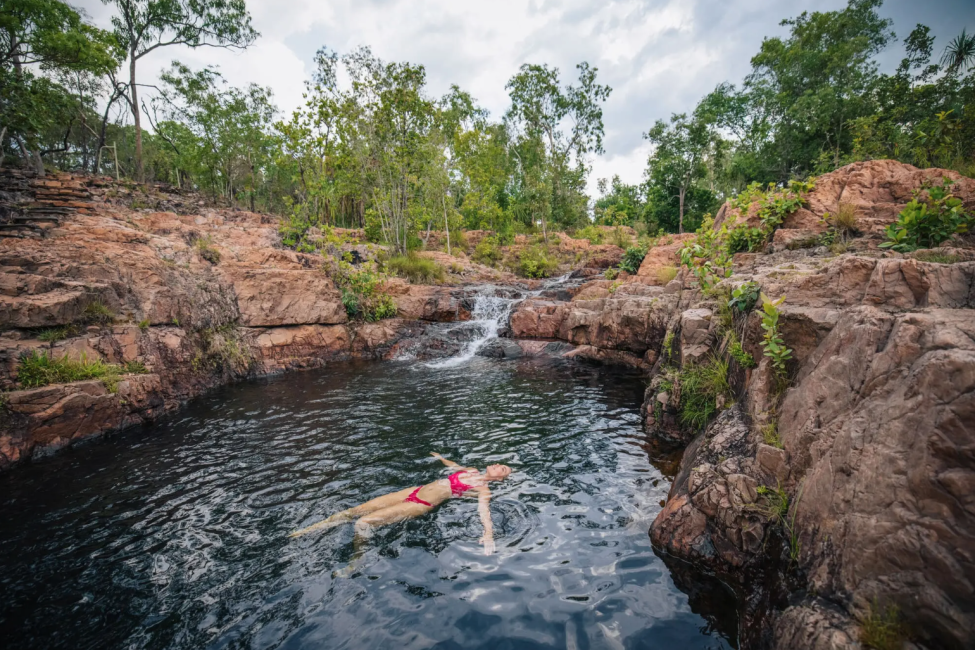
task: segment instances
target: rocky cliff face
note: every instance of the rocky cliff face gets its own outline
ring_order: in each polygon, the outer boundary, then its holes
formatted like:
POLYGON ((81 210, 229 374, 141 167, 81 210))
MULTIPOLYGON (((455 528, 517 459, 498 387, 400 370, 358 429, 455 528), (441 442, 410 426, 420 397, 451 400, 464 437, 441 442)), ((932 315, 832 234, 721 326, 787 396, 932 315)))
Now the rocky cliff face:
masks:
MULTIPOLYGON (((511 317, 515 336, 563 339, 589 348, 586 357, 648 367, 650 378, 644 409, 648 433, 662 443, 686 446, 680 471, 650 533, 657 549, 667 558, 689 560, 697 569, 726 578, 741 595, 744 647, 857 649, 870 621, 886 615, 898 620, 896 633, 924 648, 969 648, 975 640, 975 344, 975 251, 963 240, 942 251, 941 264, 878 250, 883 231, 922 184, 949 175, 969 210, 975 209, 975 182, 941 170, 922 170, 890 161, 854 164, 819 179, 804 208, 789 216, 764 253, 736 254, 732 276, 704 294, 685 272, 670 282, 663 269, 677 267, 677 243, 652 250, 637 275, 614 287, 605 281, 585 285, 571 301, 525 301, 511 317), (760 313, 736 314, 727 308, 729 290, 753 281, 771 298, 786 297, 780 309, 780 331, 794 354, 785 377, 779 377, 762 353, 760 313), (716 358, 729 361, 727 394, 713 396, 717 412, 703 430, 682 423, 681 377, 716 358), (813 237, 826 229, 820 218, 841 203, 854 205, 861 234, 842 255, 816 245, 813 237), (739 363, 728 352, 736 340, 758 366, 739 363), (808 249, 788 244, 809 241, 808 249)), ((754 220, 758 209, 736 210, 724 207, 716 225, 754 220)))
MULTIPOLYGON (((65 176, 39 181, 7 178, 5 196, 20 200, 16 205, 59 210, 57 219, 32 228, 46 236, 0 238, 0 390, 6 391, 0 433, 0 469, 34 454, 52 450, 79 439, 154 418, 202 391, 235 378, 321 365, 331 360, 353 358, 388 358, 405 341, 420 335, 426 323, 469 318, 463 286, 418 286, 394 279, 387 288, 397 306, 397 318, 374 323, 350 323, 338 289, 322 268, 322 256, 297 253, 281 247, 277 218, 247 212, 212 208, 174 193, 161 193, 99 179, 65 176), (18 361, 31 350, 120 364, 141 362, 150 373, 124 375, 115 394, 97 380, 18 391, 18 361), (63 341, 43 342, 37 337, 50 328, 65 328, 63 341), (161 212, 138 206, 150 203, 182 212, 161 212), (58 191, 70 191, 70 201, 63 200, 58 191), (103 317, 91 319, 93 305, 103 317)), ((458 259, 459 270, 469 278, 494 277, 494 272, 458 259)))

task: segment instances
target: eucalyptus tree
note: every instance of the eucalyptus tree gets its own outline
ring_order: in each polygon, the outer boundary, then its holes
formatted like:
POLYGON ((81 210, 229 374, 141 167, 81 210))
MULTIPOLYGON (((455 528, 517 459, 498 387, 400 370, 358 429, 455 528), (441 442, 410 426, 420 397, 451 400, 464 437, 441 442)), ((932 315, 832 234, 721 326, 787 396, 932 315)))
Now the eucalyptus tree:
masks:
MULTIPOLYGON (((118 43, 112 34, 87 24, 77 10, 58 0, 0 0, 0 117, 0 143, 7 137, 17 143, 24 158, 30 160, 39 175, 45 174, 39 135, 50 127, 64 128, 65 113, 78 103, 69 91, 50 77, 71 73, 82 74, 102 74, 118 65, 119 55, 118 43), (31 66, 39 67, 42 74, 35 74, 31 66)), ((67 126, 70 136, 70 121, 67 126)))
POLYGON ((558 69, 542 65, 524 64, 506 85, 512 102, 505 119, 513 134, 526 146, 516 146, 515 152, 523 179, 524 196, 531 198, 535 208, 543 208, 532 217, 541 220, 544 232, 548 216, 563 226, 573 225, 585 217, 586 201, 581 196, 588 170, 586 156, 591 153, 603 153, 602 139, 604 134, 602 107, 612 89, 596 82, 597 69, 584 62, 575 66, 579 72, 578 84, 561 86, 558 69), (547 205, 538 202, 537 191, 546 186, 551 195, 547 205), (542 164, 542 169, 531 169, 528 164, 542 164))
POLYGON ((101 0, 106 4, 114 5, 118 12, 112 19, 115 35, 127 54, 129 78, 127 99, 135 127, 135 163, 137 180, 145 180, 142 145, 141 112, 137 79, 137 62, 159 48, 181 45, 193 48, 204 46, 231 48, 245 48, 255 40, 258 34, 251 26, 251 19, 244 0, 101 0))
POLYGON ((157 134, 171 146, 176 155, 177 170, 189 174, 198 185, 233 200, 242 195, 247 198, 253 211, 264 169, 271 163, 273 142, 270 130, 276 110, 273 104, 271 90, 252 84, 243 89, 227 86, 220 73, 210 68, 194 72, 182 64, 175 63, 161 75, 162 85, 160 96, 152 103, 166 120, 153 124, 157 134))
POLYGON ((690 118, 685 114, 674 114, 669 123, 660 120, 643 136, 655 146, 648 161, 647 180, 656 203, 665 203, 676 197, 678 204, 677 233, 684 233, 684 219, 688 196, 707 176, 707 162, 709 154, 714 153, 714 143, 717 137, 701 120, 690 118))

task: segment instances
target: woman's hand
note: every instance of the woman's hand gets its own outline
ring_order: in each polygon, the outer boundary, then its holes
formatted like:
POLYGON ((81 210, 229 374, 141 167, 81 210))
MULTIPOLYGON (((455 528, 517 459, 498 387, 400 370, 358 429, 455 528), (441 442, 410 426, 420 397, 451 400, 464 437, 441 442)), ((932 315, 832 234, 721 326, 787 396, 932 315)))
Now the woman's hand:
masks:
POLYGON ((443 456, 436 452, 431 452, 430 455, 435 458, 442 461, 444 460, 443 456))
POLYGON ((479 539, 479 543, 481 543, 484 547, 484 553, 487 557, 495 553, 496 549, 495 543, 492 535, 484 535, 479 539))

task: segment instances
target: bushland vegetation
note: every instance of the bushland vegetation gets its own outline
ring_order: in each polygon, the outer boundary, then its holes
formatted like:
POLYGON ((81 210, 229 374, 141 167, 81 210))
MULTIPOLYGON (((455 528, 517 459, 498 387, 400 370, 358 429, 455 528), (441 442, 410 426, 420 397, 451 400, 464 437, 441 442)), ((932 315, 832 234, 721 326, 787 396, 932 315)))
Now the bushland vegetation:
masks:
MULTIPOLYGON (((899 43, 892 23, 879 15, 881 0, 852 0, 841 10, 805 13, 782 21, 789 33, 764 40, 743 80, 727 80, 683 112, 649 123, 644 138, 653 145, 642 182, 629 185, 617 177, 597 181, 598 197, 586 196, 592 157, 603 152, 603 106, 612 90, 598 80, 598 69, 582 61, 572 72, 533 62, 513 71, 506 85, 511 103, 502 115, 492 116, 458 85, 441 97, 431 96, 423 64, 380 60, 367 46, 343 53, 319 49, 303 105, 288 116, 278 111, 271 90, 253 84, 239 88, 228 85, 215 68, 193 69, 174 61, 154 91, 142 84, 139 63, 149 54, 173 45, 246 48, 258 38, 244 0, 198 1, 110 0, 116 14, 110 30, 97 29, 69 4, 56 0, 0 0, 0 143, 3 165, 115 174, 192 189, 237 206, 283 215, 283 241, 307 249, 304 233, 312 227, 355 227, 402 255, 421 246, 432 228, 460 241, 463 230, 486 229, 504 246, 515 233, 542 234, 544 249, 553 230, 575 232, 594 243, 614 243, 612 236, 590 229, 591 225, 628 226, 645 235, 696 230, 723 200, 749 197, 760 191, 780 203, 799 197, 787 185, 859 160, 892 158, 922 167, 937 166, 973 175, 975 164, 975 35, 963 31, 946 43, 938 43, 926 25, 901 30, 899 43), (882 73, 877 56, 895 46, 904 53, 895 69, 882 73)), ((730 232, 732 252, 756 249, 768 232, 730 232)), ((907 232, 895 245, 906 250, 932 237, 907 232)), ((525 261, 527 275, 546 265, 536 254, 525 261)), ((487 244, 478 257, 494 257, 487 244)))

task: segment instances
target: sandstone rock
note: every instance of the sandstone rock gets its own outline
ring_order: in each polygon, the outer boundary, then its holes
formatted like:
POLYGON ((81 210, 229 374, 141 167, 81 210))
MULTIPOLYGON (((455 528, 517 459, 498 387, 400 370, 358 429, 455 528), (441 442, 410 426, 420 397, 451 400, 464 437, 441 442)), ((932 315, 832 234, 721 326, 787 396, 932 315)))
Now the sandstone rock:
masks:
POLYGON ((312 324, 331 325, 345 323, 348 319, 341 298, 341 294, 330 279, 318 270, 250 269, 232 268, 225 271, 236 295, 240 313, 240 324, 249 327, 276 327, 288 325, 308 325, 312 324))
POLYGON ((681 357, 684 363, 697 363, 702 361, 708 356, 713 339, 710 331, 712 311, 706 308, 699 308, 684 311, 681 315, 680 326, 680 343, 681 357))
POLYGON ((803 546, 801 561, 817 594, 860 600, 863 605, 874 597, 899 605, 909 627, 931 647, 964 647, 975 635, 975 607, 971 598, 975 567, 975 504, 964 495, 975 477, 967 451, 975 447, 975 310, 936 310, 922 314, 892 315, 865 306, 846 314, 808 361, 782 406, 779 431, 792 460, 792 479, 803 483, 797 518, 803 546))

